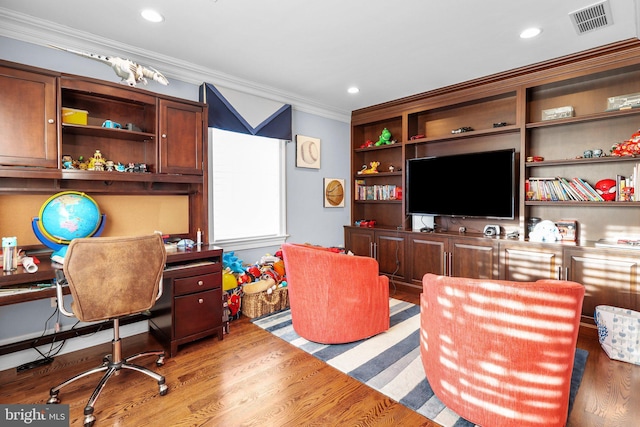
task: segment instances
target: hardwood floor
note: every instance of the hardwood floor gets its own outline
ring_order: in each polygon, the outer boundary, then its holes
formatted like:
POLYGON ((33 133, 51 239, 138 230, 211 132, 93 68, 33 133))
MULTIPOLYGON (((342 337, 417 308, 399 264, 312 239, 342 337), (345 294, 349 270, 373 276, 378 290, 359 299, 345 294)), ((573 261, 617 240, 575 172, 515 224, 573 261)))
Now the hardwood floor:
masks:
MULTIPOLYGON (((432 422, 252 324, 245 317, 231 323, 231 333, 219 341, 215 338, 205 339, 182 347, 176 357, 167 360, 164 366, 155 368, 155 358, 138 359, 138 363, 164 374, 170 391, 166 396, 159 396, 156 381, 135 372, 125 371, 108 382, 95 406, 96 426, 303 426, 438 426, 432 422)), ((640 366, 610 360, 601 349, 592 330, 580 335, 578 346, 590 351, 585 374, 568 423, 568 427, 630 427, 640 425, 640 366)), ((49 388, 77 373, 95 366, 110 349, 109 343, 57 357, 49 366, 19 373, 12 369, 0 372, 0 403, 45 403, 49 396, 49 388)), ((82 426, 84 406, 98 380, 98 374, 80 380, 60 391, 61 403, 70 404, 71 426, 82 426)), ((153 337, 146 333, 123 339, 124 355, 159 347, 153 337)), ((397 290, 392 296, 418 304, 418 294, 397 290)))

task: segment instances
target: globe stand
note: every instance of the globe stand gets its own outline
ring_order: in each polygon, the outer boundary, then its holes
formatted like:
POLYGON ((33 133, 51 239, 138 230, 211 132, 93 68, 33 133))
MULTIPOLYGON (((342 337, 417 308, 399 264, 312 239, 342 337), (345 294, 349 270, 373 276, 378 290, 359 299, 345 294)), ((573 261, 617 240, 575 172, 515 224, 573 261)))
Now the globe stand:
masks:
MULTIPOLYGON (((68 243, 63 243, 63 241, 53 241, 42 233, 39 226, 39 217, 32 218, 32 228, 35 235, 42 244, 53 250, 51 257, 51 260, 62 265, 64 262, 64 258, 68 248, 68 243)), ((100 224, 94 233, 86 237, 96 237, 100 236, 106 223, 106 214, 100 214, 100 224)))

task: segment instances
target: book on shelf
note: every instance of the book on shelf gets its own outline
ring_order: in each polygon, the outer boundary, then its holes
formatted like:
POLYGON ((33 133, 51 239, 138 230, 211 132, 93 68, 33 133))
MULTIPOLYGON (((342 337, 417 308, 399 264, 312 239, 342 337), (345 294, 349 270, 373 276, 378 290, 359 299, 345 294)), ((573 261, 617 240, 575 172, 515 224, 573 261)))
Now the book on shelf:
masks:
POLYGON ((576 177, 570 180, 562 177, 529 177, 528 184, 529 200, 536 201, 605 201, 590 184, 581 178, 576 177))
POLYGON ((355 193, 355 200, 379 201, 398 200, 402 199, 402 189, 398 186, 389 184, 387 185, 364 185, 364 180, 357 180, 362 182, 356 182, 355 193))

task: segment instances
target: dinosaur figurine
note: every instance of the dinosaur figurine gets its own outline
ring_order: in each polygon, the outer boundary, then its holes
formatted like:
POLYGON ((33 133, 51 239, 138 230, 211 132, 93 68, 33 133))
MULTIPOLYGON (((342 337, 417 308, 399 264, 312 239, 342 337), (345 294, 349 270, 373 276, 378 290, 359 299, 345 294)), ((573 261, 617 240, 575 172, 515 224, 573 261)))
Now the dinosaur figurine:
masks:
POLYGON ((101 62, 110 66, 118 76, 122 78, 122 83, 132 87, 141 82, 147 85, 147 78, 157 82, 163 85, 168 85, 169 83, 165 76, 153 68, 147 68, 130 60, 111 56, 106 56, 83 52, 51 45, 51 47, 58 49, 101 62))

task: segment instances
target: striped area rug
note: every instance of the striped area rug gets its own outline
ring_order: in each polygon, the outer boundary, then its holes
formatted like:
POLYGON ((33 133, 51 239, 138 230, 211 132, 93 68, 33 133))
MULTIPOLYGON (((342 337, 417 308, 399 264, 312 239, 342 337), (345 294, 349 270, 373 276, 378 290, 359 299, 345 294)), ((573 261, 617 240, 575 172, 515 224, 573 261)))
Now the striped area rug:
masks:
MULTIPOLYGON (((368 339, 346 344, 334 345, 327 345, 311 342, 297 335, 292 326, 290 312, 286 310, 259 318, 253 319, 253 323, 365 384, 445 427, 472 427, 476 425, 468 422, 446 407, 433 393, 426 379, 420 357, 419 339, 420 306, 390 298, 390 330, 368 339)), ((572 379, 571 401, 572 403, 581 380, 588 352, 578 349, 572 379)))

